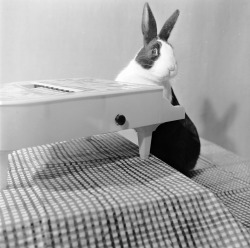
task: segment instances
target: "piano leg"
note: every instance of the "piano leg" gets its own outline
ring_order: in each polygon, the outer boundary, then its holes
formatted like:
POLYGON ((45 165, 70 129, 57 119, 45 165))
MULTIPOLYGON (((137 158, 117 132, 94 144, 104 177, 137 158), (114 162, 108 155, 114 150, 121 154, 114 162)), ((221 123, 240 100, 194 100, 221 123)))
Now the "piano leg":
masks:
POLYGON ((160 124, 156 124, 154 125, 147 126, 136 128, 135 129, 136 133, 137 132, 138 137, 138 141, 140 158, 142 159, 146 159, 149 157, 150 149, 151 145, 152 133, 159 125, 160 124))
POLYGON ((5 189, 7 185, 7 181, 8 171, 9 167, 8 154, 12 152, 10 151, 0 151, 0 190, 1 190, 5 189))

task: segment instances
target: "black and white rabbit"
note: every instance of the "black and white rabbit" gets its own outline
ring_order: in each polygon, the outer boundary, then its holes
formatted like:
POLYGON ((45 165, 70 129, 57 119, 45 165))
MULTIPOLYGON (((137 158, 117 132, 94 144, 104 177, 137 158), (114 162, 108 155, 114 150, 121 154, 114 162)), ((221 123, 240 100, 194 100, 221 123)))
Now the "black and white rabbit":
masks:
MULTIPOLYGON (((147 2, 144 6, 142 18, 142 29, 144 45, 130 62, 119 74, 116 78, 115 81, 145 84, 156 84, 164 87, 164 97, 168 99, 174 105, 180 105, 171 86, 170 81, 177 73, 177 65, 172 45, 167 41, 179 15, 179 10, 176 10, 164 24, 159 34, 157 36, 157 28, 155 19, 147 2)), ((153 133, 151 145, 151 153, 167 163, 181 172, 186 173, 194 167, 199 156, 200 152, 200 140, 195 126, 188 116, 185 114, 185 119, 161 124, 153 133)))

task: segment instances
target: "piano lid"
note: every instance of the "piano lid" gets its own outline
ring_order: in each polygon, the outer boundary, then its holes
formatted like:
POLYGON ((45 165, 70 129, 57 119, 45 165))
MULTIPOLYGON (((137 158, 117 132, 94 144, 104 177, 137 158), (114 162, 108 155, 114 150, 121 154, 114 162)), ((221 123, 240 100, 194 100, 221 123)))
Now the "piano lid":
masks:
POLYGON ((63 100, 75 98, 90 97, 96 97, 102 95, 127 94, 133 92, 142 92, 156 90, 162 90, 163 87, 152 84, 146 84, 148 85, 140 84, 123 82, 119 82, 107 80, 100 79, 86 78, 75 78, 71 79, 45 80, 22 82, 10 83, 0 88, 0 105, 27 104, 50 101, 63 100))

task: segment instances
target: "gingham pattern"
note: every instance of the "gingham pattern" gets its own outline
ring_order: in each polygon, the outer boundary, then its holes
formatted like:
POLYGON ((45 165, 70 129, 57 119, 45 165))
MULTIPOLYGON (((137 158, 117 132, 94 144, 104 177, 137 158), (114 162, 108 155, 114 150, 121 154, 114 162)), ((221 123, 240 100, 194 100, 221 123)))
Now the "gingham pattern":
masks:
POLYGON ((1 226, 0 247, 99 247, 113 248, 126 247, 136 248, 145 247, 219 247, 250 247, 250 236, 247 231, 215 197, 211 192, 173 169, 153 156, 143 162, 138 155, 138 147, 117 134, 106 134, 87 139, 82 139, 20 150, 13 153, 10 157, 10 175, 8 181, 8 188, 2 192, 0 205, 1 226))
POLYGON ((227 207, 236 219, 239 221, 250 231, 250 160, 238 156, 230 152, 219 146, 205 140, 201 139, 202 145, 200 158, 197 163, 195 170, 190 173, 190 177, 195 181, 203 185, 213 192, 227 207))

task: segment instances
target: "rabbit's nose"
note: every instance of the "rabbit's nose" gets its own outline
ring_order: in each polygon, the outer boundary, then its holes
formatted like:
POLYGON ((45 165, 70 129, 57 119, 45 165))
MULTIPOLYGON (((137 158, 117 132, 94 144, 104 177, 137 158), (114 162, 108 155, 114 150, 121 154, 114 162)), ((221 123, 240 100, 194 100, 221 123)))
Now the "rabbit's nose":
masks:
POLYGON ((173 65, 169 67, 169 71, 175 71, 175 65, 173 65))
POLYGON ((177 69, 177 65, 176 61, 173 61, 169 67, 169 71, 176 71, 177 69))

